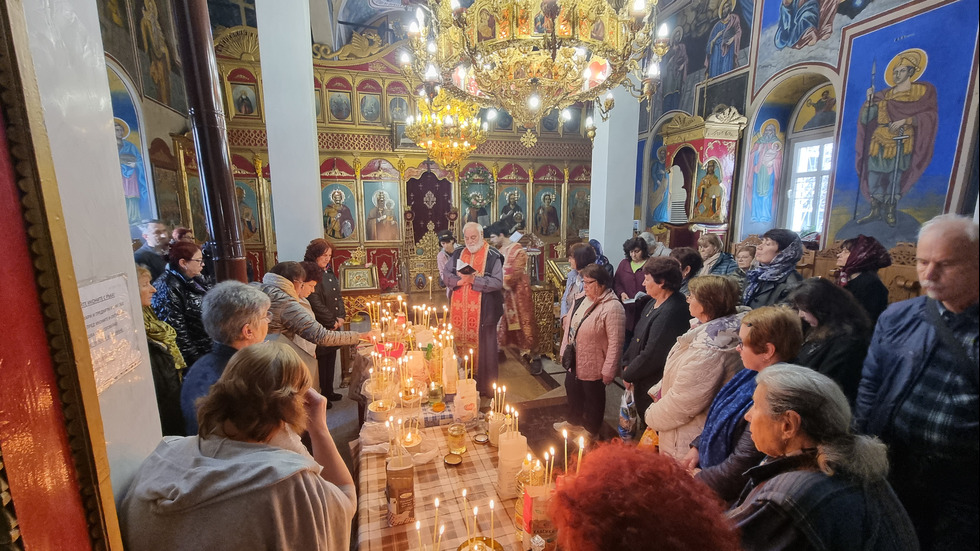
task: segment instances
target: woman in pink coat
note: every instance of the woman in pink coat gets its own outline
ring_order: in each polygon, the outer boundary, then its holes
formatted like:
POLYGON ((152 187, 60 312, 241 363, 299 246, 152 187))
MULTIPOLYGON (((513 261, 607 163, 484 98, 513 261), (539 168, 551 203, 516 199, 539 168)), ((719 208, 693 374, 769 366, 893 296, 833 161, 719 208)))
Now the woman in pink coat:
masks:
POLYGON ((593 440, 598 438, 604 415, 606 397, 605 386, 613 381, 617 373, 624 340, 625 312, 612 287, 612 278, 606 270, 595 264, 589 264, 578 272, 584 283, 584 291, 575 297, 572 307, 563 319, 564 333, 561 346, 562 358, 566 354, 574 355, 574 362, 562 361, 567 370, 565 382, 569 411, 566 421, 554 424, 556 430, 568 429, 572 433, 587 430, 593 440))
POLYGON ((744 313, 736 313, 740 288, 735 280, 725 276, 708 275, 694 278, 689 283, 690 294, 688 298, 690 312, 695 319, 692 329, 678 338, 667 358, 663 379, 648 391, 655 402, 644 412, 647 426, 658 432, 660 451, 680 460, 687 454, 691 443, 702 431, 709 407, 719 390, 743 365, 736 347, 739 343, 738 331, 744 313))

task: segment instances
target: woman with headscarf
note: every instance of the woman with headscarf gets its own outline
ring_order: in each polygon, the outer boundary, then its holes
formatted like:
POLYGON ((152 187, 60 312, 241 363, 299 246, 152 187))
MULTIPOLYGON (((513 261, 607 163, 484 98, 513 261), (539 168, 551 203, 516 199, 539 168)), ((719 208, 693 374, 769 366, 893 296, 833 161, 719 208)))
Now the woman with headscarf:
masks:
POLYGON ((873 237, 859 235, 858 237, 844 241, 837 257, 837 265, 840 269, 837 280, 838 284, 850 292, 866 311, 874 325, 880 315, 888 305, 888 290, 878 277, 877 270, 891 265, 892 260, 888 251, 873 237))
POLYGON ((614 277, 614 269, 607 257, 603 255, 602 247, 599 241, 594 239, 591 239, 588 244, 592 247, 596 254, 596 259, 595 263, 604 269, 609 273, 610 277, 614 277))
POLYGON ((748 272, 743 297, 743 304, 751 308, 767 306, 784 302, 791 290, 804 279, 795 267, 803 255, 803 246, 798 234, 788 229, 771 229, 762 235, 762 243, 757 247, 756 256, 759 266, 748 272))

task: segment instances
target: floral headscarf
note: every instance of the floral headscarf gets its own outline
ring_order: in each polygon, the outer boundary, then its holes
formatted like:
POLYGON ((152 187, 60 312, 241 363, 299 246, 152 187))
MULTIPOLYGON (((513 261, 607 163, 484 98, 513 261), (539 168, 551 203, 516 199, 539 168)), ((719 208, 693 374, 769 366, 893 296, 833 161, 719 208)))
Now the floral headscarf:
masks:
POLYGON ((874 272, 881 268, 890 266, 892 262, 889 252, 875 238, 863 235, 859 235, 849 250, 850 254, 838 277, 838 282, 841 286, 845 286, 855 274, 866 272, 874 272))
POLYGON ((788 274, 795 270, 796 265, 803 256, 803 245, 798 235, 790 244, 776 254, 772 261, 767 264, 761 264, 747 273, 747 282, 743 296, 743 303, 747 303, 753 296, 759 285, 759 281, 780 281, 788 274))

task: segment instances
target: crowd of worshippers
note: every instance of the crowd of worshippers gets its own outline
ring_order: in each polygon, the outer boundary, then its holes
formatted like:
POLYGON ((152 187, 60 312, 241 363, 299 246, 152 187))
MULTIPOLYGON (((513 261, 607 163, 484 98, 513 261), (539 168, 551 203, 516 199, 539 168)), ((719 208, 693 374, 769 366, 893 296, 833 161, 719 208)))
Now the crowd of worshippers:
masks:
MULTIPOLYGON (((888 291, 876 272, 892 262, 885 247, 864 234, 843 243, 835 279, 804 279, 795 268, 805 252, 798 234, 783 228, 767 231, 759 244, 726 253, 718 236, 704 234, 695 248, 667 248, 648 233, 627 240, 615 269, 596 240, 572 245, 567 252, 570 269, 560 301, 561 345, 558 358, 565 373, 568 414, 554 429, 588 437, 592 443, 577 476, 565 477, 548 506, 564 550, 701 549, 978 549, 980 491, 980 352, 980 240, 977 222, 959 215, 941 215, 923 224, 917 237, 916 270, 925 295, 888 305, 888 291), (637 425, 612 437, 603 428, 608 388, 620 376, 637 425)), ((155 222, 144 225, 145 246, 137 252, 143 314, 165 439, 141 467, 120 511, 127 549, 154 549, 185 544, 217 549, 254 548, 347 549, 355 503, 353 482, 326 427, 326 409, 342 397, 332 389, 337 348, 358 342, 358 333, 341 331, 346 315, 331 264, 332 245, 320 238, 310 242, 303 262, 278 263, 258 283, 211 282, 203 275, 205 257, 199 246, 175 236, 167 251, 166 228, 155 222)), ((536 341, 526 252, 505 225, 468 223, 462 229, 463 247, 450 232, 439 233, 439 282, 446 290, 457 343, 475 349, 477 386, 486 397, 504 351, 509 349, 534 376, 542 373, 541 359, 530 355, 536 341)))

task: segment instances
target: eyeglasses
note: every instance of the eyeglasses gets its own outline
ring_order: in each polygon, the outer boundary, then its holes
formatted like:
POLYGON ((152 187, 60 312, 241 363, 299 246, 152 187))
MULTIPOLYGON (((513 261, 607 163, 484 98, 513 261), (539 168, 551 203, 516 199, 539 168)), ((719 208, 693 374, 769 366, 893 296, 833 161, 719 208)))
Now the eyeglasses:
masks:
POLYGON ((597 280, 591 279, 584 279, 583 277, 583 284, 586 285, 590 285, 597 284, 597 280))
POLYGON ((195 262, 203 264, 204 261, 203 258, 196 259, 192 258, 192 259, 187 260, 187 262, 195 262))

